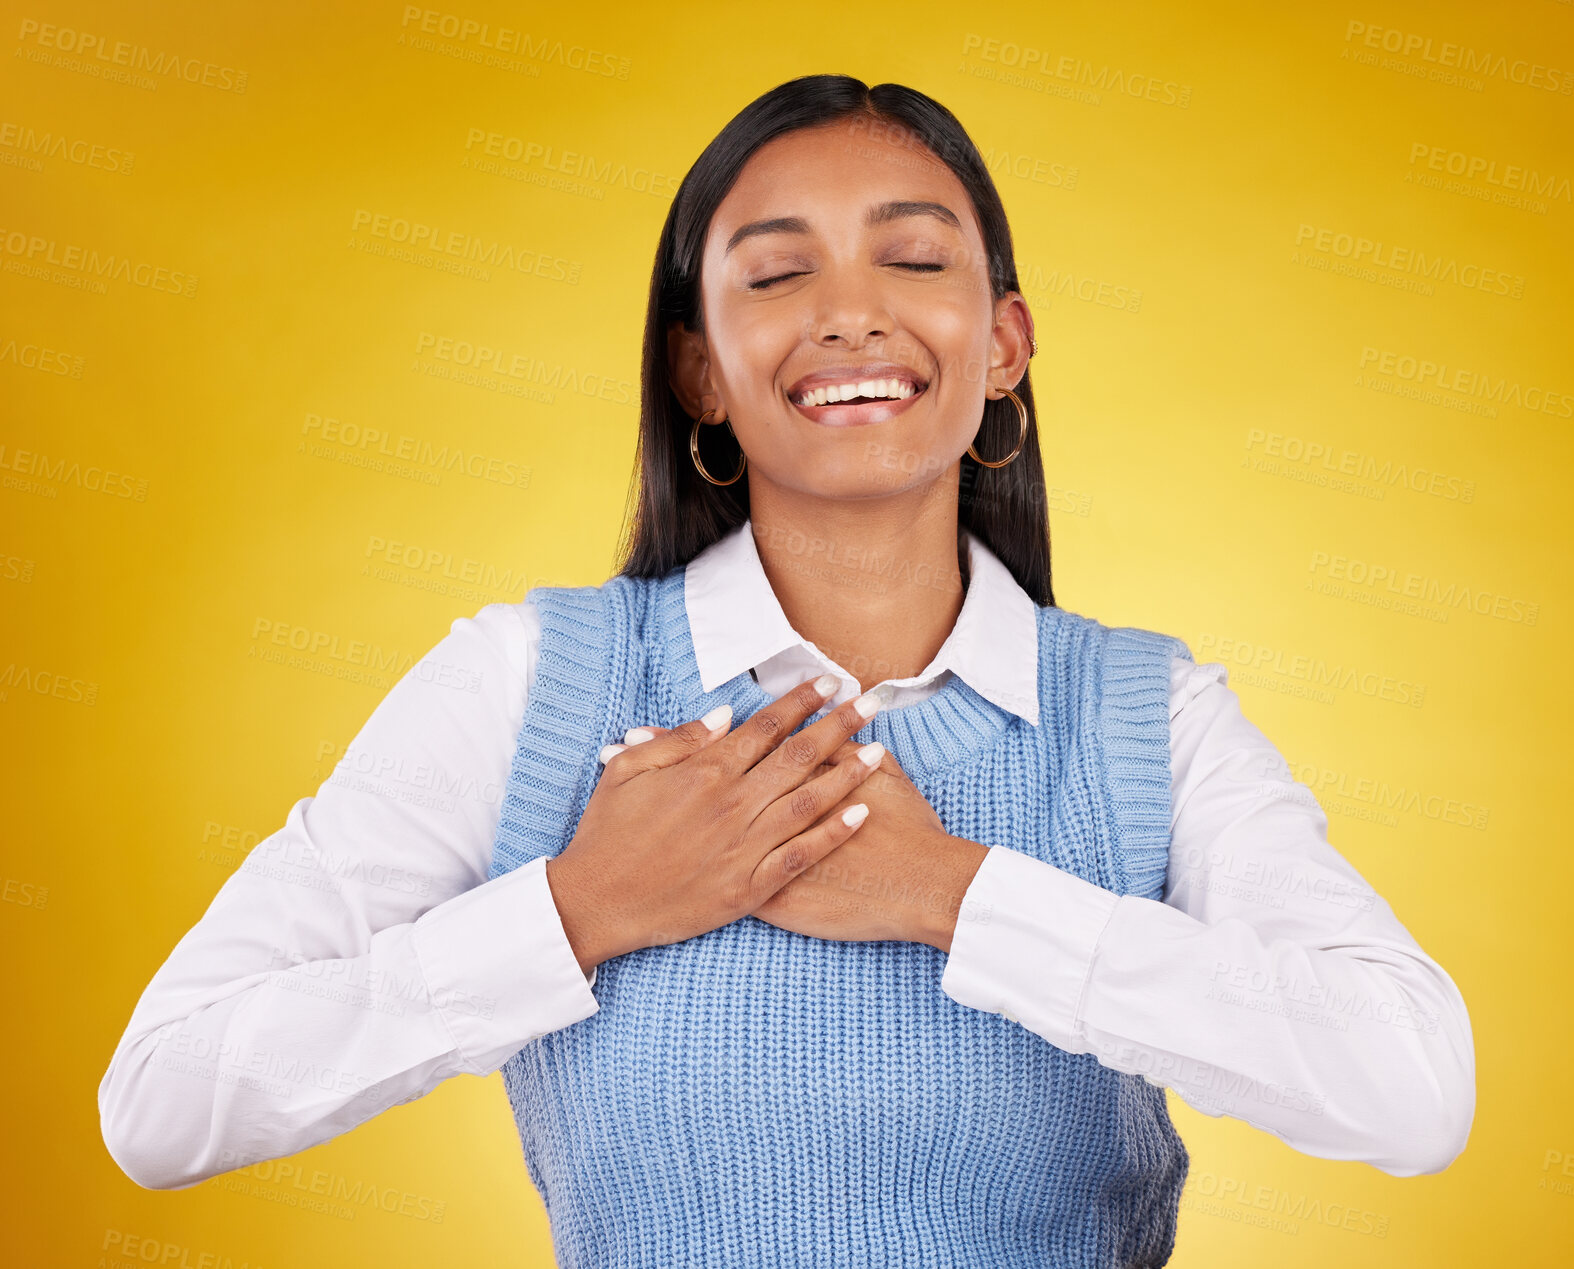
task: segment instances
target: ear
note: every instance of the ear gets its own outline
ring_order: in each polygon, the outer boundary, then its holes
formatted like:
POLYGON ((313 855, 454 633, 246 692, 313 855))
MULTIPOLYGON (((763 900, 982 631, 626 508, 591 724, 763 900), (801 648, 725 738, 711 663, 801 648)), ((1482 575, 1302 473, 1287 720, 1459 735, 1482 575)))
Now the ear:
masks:
POLYGON ((1003 296, 995 305, 995 323, 992 339, 991 360, 986 389, 1004 387, 1015 388, 1027 371, 1034 329, 1033 318, 1025 300, 1019 292, 1012 291, 1003 296))
POLYGON ((717 410, 711 422, 720 423, 726 418, 726 410, 715 394, 709 376, 709 357, 705 338, 700 332, 688 330, 681 321, 675 321, 667 328, 667 357, 669 380, 673 392, 690 418, 698 418, 708 407, 717 410))

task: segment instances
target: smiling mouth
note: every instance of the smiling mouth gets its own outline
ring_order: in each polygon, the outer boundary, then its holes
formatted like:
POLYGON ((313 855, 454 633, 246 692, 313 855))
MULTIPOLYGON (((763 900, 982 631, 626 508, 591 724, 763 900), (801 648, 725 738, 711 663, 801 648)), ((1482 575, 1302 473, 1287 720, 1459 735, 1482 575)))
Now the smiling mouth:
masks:
POLYGON ((928 385, 901 384, 906 395, 888 396, 860 396, 841 401, 807 405, 801 395, 798 399, 788 398, 801 415, 818 424, 836 426, 853 426, 883 422, 895 417, 908 409, 926 393, 928 385))
POLYGON ((795 404, 806 406, 845 403, 855 403, 873 400, 901 400, 923 391, 927 382, 892 377, 827 385, 809 389, 798 394, 794 399, 795 404))

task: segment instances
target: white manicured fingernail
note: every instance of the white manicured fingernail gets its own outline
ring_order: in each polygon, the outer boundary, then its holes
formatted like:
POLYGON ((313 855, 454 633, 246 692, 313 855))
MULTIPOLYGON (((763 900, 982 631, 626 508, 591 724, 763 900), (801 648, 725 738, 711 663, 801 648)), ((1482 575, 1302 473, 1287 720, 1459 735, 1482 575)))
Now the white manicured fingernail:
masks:
POLYGON ((840 685, 840 681, 835 675, 828 673, 821 676, 815 680, 814 687, 821 696, 828 698, 836 693, 840 685))
POLYGON ((857 757, 868 766, 872 768, 878 767, 885 752, 885 747, 881 742, 875 741, 861 747, 857 752, 857 757))
POLYGON ((872 691, 863 694, 854 701, 855 709, 858 714, 865 718, 870 718, 878 711, 881 703, 879 697, 872 691))
POLYGON ((732 707, 728 704, 723 704, 716 707, 703 716, 701 721, 708 731, 716 731, 725 725, 731 717, 732 707))
POLYGON ((625 744, 632 746, 646 741, 654 737, 654 733, 647 728, 637 727, 626 732, 624 740, 625 744))
POLYGON ((609 744, 600 751, 599 760, 604 765, 611 757, 624 750, 627 746, 619 744, 609 744))
POLYGON ((848 808, 841 817, 844 824, 850 827, 858 825, 868 816, 868 808, 866 804, 860 803, 848 808))

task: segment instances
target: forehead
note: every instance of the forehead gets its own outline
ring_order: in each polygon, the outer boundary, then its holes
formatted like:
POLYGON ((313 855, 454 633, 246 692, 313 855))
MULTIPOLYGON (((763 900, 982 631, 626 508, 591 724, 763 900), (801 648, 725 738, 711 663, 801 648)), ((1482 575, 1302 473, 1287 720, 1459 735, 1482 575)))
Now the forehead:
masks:
MULTIPOLYGON (((768 218, 794 216, 805 218, 814 232, 863 232, 866 208, 890 200, 935 201, 950 209, 960 221, 963 235, 981 244, 982 238, 970 199, 959 178, 917 136, 900 124, 856 116, 829 124, 796 130, 768 141, 751 156, 713 216, 707 240, 707 254, 723 252, 730 237, 740 226, 768 218)), ((937 219, 927 217, 907 222, 935 232, 954 232, 937 219)))

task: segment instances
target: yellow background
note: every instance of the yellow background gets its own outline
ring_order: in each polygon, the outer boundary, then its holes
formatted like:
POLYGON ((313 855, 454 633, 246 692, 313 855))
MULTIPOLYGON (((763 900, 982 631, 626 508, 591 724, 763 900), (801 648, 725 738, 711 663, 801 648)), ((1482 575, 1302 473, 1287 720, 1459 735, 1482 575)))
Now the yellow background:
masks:
POLYGON ((908 3, 827 10, 720 5, 517 6, 473 0, 433 12, 526 30, 541 49, 493 66, 462 55, 476 40, 415 43, 401 3, 139 6, 36 3, 1 21, 0 384, 5 452, 0 578, 7 823, 0 928, 8 977, 6 1224, 10 1263, 93 1265, 112 1231, 252 1265, 551 1263, 546 1216, 524 1169, 499 1078, 456 1080, 302 1156, 171 1193, 142 1191, 118 1171, 99 1139, 95 1089, 139 992, 245 852, 319 783, 389 686, 263 662, 258 624, 274 622, 419 658, 461 617, 537 584, 594 584, 609 575, 632 463, 643 305, 657 236, 676 180, 736 110, 785 78, 827 70, 915 85, 956 112, 996 171, 1042 348, 1033 364, 1049 483, 1057 598, 1075 612, 1182 635, 1202 659, 1225 659, 1245 706, 1329 809, 1332 839, 1462 987, 1475 1029, 1480 1097, 1469 1149, 1445 1174, 1405 1179, 1300 1154, 1247 1125, 1170 1104, 1193 1161, 1173 1265, 1551 1264, 1566 1255, 1574 1208, 1567 920, 1568 593, 1574 97, 1492 73, 1449 79, 1434 59, 1445 44, 1574 73, 1574 10, 1566 3, 1329 6, 908 3), (565 262, 469 278, 357 247, 357 214, 414 220, 565 262), (311 415, 515 464, 512 484, 420 465, 390 473, 355 464, 353 446, 305 435, 311 415), (120 82, 41 42, 44 24, 177 57, 193 73, 120 82), (1339 233, 1517 278, 1517 296, 1387 267, 1351 272, 1339 233), (127 257, 148 272, 94 291, 79 268, 23 272, 32 240, 127 257), (400 1196, 442 1222, 367 1207, 326 1215, 298 1205, 317 1172, 400 1196), (429 585, 443 570, 369 569, 380 538, 492 570, 496 586, 429 585), (1421 686, 1415 706, 1354 687, 1307 695, 1297 656, 1421 686), (1420 612, 1371 603, 1389 591, 1350 576, 1374 565, 1482 603, 1420 612), (441 340, 499 348, 557 379, 465 382, 441 340), (507 172, 476 167, 471 129, 542 146, 507 172), (18 449, 116 473, 109 483, 14 471, 18 449), (1463 372, 1489 391, 1417 391, 1411 357, 1463 372), (1342 487, 1305 453, 1311 444, 1368 464, 1368 478, 1342 487), (39 157, 23 138, 47 133, 87 146, 39 157), (1267 1193, 1281 1226, 1253 1226, 1251 1197, 1267 1193), (1012 78, 1025 49, 1045 58, 1050 73, 1012 78), (1542 193, 1515 188, 1511 167, 1538 172, 1542 193), (1377 789, 1423 795, 1387 812, 1377 789))

